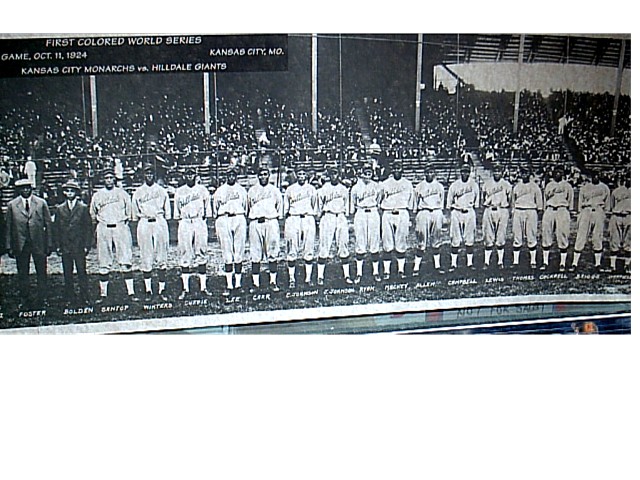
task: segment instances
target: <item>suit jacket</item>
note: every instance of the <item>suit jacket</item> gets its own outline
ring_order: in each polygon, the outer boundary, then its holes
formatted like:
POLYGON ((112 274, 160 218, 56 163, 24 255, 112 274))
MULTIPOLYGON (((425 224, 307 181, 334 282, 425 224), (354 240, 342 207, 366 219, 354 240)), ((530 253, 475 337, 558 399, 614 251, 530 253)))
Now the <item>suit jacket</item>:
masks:
POLYGON ((52 248, 52 221, 49 209, 46 201, 39 197, 32 195, 30 199, 30 204, 29 213, 24 209, 23 198, 19 196, 9 202, 7 206, 6 223, 6 247, 14 252, 13 254, 18 255, 22 252, 27 238, 31 238, 31 248, 34 253, 39 254, 49 254, 52 248))
POLYGON ((62 253, 78 253, 83 251, 83 249, 90 249, 93 242, 93 227, 88 206, 80 200, 77 200, 73 209, 69 209, 68 202, 64 202, 57 206, 53 228, 54 247, 61 250, 62 253))

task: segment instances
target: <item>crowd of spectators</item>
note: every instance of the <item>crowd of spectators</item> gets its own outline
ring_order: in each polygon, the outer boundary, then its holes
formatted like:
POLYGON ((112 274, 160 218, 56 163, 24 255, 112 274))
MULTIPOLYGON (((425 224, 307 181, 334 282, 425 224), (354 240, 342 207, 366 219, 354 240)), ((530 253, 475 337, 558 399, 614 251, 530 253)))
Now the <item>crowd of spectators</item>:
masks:
POLYGON ((567 162, 565 147, 568 139, 583 156, 584 163, 599 162, 628 165, 630 146, 630 100, 622 96, 615 136, 609 135, 612 100, 610 95, 572 94, 565 111, 558 109, 559 95, 544 98, 540 93, 521 92, 517 132, 513 131, 514 94, 504 92, 479 92, 466 86, 453 95, 443 91, 425 93, 421 107, 421 129, 416 133, 412 119, 386 105, 382 98, 367 98, 349 105, 341 111, 319 111, 317 133, 312 130, 310 112, 295 111, 286 104, 266 95, 222 97, 215 100, 210 116, 209 133, 205 127, 204 109, 181 89, 172 94, 142 96, 138 101, 121 100, 100 111, 98 137, 93 137, 82 105, 74 106, 41 98, 33 105, 23 103, 0 111, 0 159, 7 176, 14 179, 23 176, 25 160, 36 159, 39 171, 58 171, 80 179, 91 178, 107 164, 131 178, 146 163, 153 162, 172 172, 184 164, 223 167, 237 165, 243 173, 254 173, 259 162, 266 160, 283 168, 282 173, 303 162, 315 165, 339 164, 351 172, 369 156, 383 163, 397 158, 412 159, 428 157, 456 160, 466 155, 475 156, 487 164, 498 160, 508 165, 538 161, 541 177, 548 163, 567 162), (571 119, 562 132, 558 125, 561 115, 571 119))
POLYGON ((564 135, 566 135, 575 153, 576 160, 579 165, 594 168, 602 168, 612 166, 624 167, 630 164, 631 135, 630 122, 631 104, 629 96, 620 96, 615 126, 612 133, 611 126, 613 119, 614 96, 608 94, 597 94, 554 92, 550 98, 550 102, 553 106, 556 118, 560 121, 563 116, 571 120, 565 128, 564 135))

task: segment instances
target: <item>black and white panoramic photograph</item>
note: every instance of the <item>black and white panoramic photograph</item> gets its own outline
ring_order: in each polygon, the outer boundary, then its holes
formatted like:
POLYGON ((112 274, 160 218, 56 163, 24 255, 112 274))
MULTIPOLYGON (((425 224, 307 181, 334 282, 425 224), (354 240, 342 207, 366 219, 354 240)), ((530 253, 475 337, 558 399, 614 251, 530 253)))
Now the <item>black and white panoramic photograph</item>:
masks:
MULTIPOLYGON (((438 326, 455 311, 477 308, 553 309, 553 305, 586 304, 591 315, 607 311, 607 305, 631 302, 631 34, 352 34, 145 35, 0 35, 0 186, 1 192, 0 333, 140 332, 313 321, 316 333, 335 318, 421 314, 424 328, 438 326)), ((588 326, 569 322, 565 328, 582 334, 588 326)), ((561 318, 561 308, 548 314, 561 318)))

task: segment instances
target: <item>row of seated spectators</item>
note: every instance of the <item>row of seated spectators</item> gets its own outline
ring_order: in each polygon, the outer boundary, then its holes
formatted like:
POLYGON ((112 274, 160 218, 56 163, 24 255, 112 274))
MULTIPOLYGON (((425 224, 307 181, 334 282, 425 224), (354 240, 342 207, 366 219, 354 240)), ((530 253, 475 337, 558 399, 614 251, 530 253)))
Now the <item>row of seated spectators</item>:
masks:
POLYGON ((554 92, 550 97, 549 101, 553 109, 557 120, 566 124, 563 134, 567 136, 576 152, 576 159, 580 164, 605 166, 609 165, 624 166, 630 162, 631 137, 630 119, 631 115, 631 102, 629 96, 620 96, 615 126, 612 135, 611 126, 613 119, 614 96, 608 94, 596 94, 561 92, 554 92))
MULTIPOLYGON (((466 87, 453 96, 442 91, 426 96, 422 108, 422 128, 416 134, 411 120, 387 105, 379 98, 366 99, 362 104, 351 105, 342 112, 322 112, 318 119, 318 133, 312 132, 309 112, 294 112, 285 104, 267 96, 259 99, 238 96, 233 99, 220 98, 211 120, 212 135, 205 134, 203 109, 194 105, 182 91, 156 98, 143 97, 137 102, 121 102, 100 117, 100 137, 89 138, 86 115, 66 104, 54 103, 48 105, 43 98, 38 105, 22 105, 0 112, 0 154, 10 169, 29 155, 39 159, 42 169, 68 171, 80 176, 92 176, 107 164, 120 163, 125 173, 137 170, 144 159, 156 158, 168 169, 184 163, 221 164, 235 163, 250 174, 266 150, 277 152, 278 162, 288 166, 310 161, 322 164, 338 162, 361 163, 373 141, 380 147, 380 159, 417 158, 430 154, 443 158, 459 158, 472 150, 488 161, 496 158, 557 160, 563 149, 563 136, 559 134, 551 103, 538 93, 523 92, 520 101, 519 130, 513 134, 513 94, 478 92, 466 87), (358 107, 364 111, 364 117, 358 114, 358 107)), ((567 109, 575 114, 570 133, 576 143, 597 156, 619 152, 630 145, 630 103, 623 99, 619 114, 620 139, 606 137, 612 96, 572 95, 567 109)))

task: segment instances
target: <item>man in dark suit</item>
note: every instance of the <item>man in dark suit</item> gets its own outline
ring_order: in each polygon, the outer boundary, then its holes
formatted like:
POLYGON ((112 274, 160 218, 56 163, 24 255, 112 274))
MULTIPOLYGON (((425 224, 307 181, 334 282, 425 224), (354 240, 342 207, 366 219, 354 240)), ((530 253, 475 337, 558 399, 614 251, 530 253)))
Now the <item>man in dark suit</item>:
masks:
POLYGON ((61 187, 66 200, 57 206, 53 229, 53 235, 56 252, 61 256, 65 283, 65 299, 67 303, 73 303, 76 297, 73 274, 74 264, 77 272, 79 290, 79 298, 81 302, 87 304, 89 297, 89 292, 86 265, 86 256, 91 247, 93 239, 93 228, 88 206, 79 199, 81 191, 79 184, 74 180, 69 180, 61 187))
POLYGON ((52 222, 50 212, 46 201, 33 194, 33 187, 28 179, 19 179, 15 184, 19 196, 8 203, 6 222, 6 246, 10 257, 16 259, 18 283, 21 297, 21 303, 29 299, 29 269, 31 256, 33 257, 37 276, 38 306, 46 303, 47 283, 47 257, 51 252, 51 245, 52 222))

